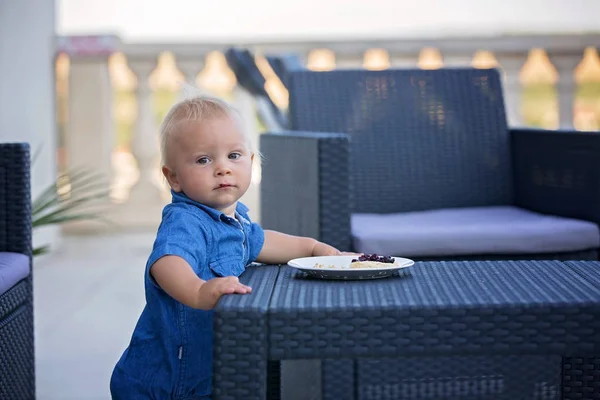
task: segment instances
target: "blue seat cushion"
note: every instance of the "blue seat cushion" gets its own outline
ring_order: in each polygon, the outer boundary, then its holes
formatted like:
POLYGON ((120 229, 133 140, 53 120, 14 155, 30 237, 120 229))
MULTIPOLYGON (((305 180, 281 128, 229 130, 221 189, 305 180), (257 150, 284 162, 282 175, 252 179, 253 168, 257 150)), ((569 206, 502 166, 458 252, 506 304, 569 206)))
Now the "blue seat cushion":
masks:
POLYGON ((447 256, 500 254, 536 254, 570 252, 600 248, 600 234, 598 226, 591 222, 541 214, 510 206, 496 206, 492 207, 457 208, 390 214, 355 214, 350 217, 354 248, 358 252, 400 256, 447 256))
POLYGON ((29 261, 29 257, 20 253, 0 252, 0 295, 4 294, 8 290, 21 280, 28 276, 30 272, 29 261))

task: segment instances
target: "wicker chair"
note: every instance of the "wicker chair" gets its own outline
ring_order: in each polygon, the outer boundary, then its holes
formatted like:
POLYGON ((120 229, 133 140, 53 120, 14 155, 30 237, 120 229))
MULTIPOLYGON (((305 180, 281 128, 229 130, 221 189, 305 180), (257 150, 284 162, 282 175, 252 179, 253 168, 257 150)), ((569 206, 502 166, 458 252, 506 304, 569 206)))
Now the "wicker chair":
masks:
POLYGON ((34 328, 33 309, 32 262, 32 240, 30 182, 30 153, 28 144, 20 143, 0 143, 0 399, 35 399, 34 328))
POLYGON ((577 259, 581 260, 598 259, 600 211, 600 134, 596 132, 550 131, 531 129, 512 129, 507 126, 500 75, 496 69, 449 68, 440 70, 394 69, 384 71, 340 70, 325 72, 291 69, 286 73, 290 100, 287 131, 261 134, 261 151, 264 156, 261 189, 262 223, 264 228, 314 237, 346 250, 379 252, 371 249, 393 249, 383 253, 423 260, 450 259, 577 259))

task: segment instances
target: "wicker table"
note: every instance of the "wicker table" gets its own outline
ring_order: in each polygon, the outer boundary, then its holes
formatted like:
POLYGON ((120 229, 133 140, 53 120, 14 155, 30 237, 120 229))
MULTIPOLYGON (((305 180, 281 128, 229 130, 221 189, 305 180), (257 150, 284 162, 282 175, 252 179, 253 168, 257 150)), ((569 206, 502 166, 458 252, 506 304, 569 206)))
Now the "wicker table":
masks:
POLYGON ((380 280, 339 282, 307 279, 304 275, 288 267, 259 267, 244 274, 241 279, 255 286, 253 297, 231 296, 220 303, 215 317, 215 399, 261 399, 278 396, 277 373, 267 374, 268 366, 283 360, 313 360, 320 376, 319 393, 311 393, 309 398, 338 399, 456 398, 525 399, 575 399, 600 398, 600 262, 520 261, 488 261, 484 262, 422 262, 404 271, 398 277, 380 280))

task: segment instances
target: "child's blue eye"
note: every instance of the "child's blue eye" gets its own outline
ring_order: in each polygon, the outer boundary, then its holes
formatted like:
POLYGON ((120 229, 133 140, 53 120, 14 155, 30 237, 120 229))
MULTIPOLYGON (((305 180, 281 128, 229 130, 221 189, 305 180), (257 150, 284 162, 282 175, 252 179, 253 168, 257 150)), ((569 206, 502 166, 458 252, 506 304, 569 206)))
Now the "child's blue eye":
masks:
POLYGON ((241 154, 239 153, 231 153, 229 156, 230 159, 237 159, 241 157, 241 154))
POLYGON ((202 157, 197 160, 197 163, 201 164, 205 164, 209 162, 209 161, 208 157, 202 157))

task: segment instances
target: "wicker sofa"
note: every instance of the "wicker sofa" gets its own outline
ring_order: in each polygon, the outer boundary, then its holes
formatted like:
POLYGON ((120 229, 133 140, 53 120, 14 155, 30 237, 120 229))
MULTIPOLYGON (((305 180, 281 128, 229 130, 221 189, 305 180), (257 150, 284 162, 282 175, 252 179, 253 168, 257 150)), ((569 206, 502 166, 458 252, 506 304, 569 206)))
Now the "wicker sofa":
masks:
POLYGON ((31 200, 30 189, 30 152, 29 145, 25 143, 0 143, 0 399, 35 399, 34 325, 33 313, 32 252, 31 200))

